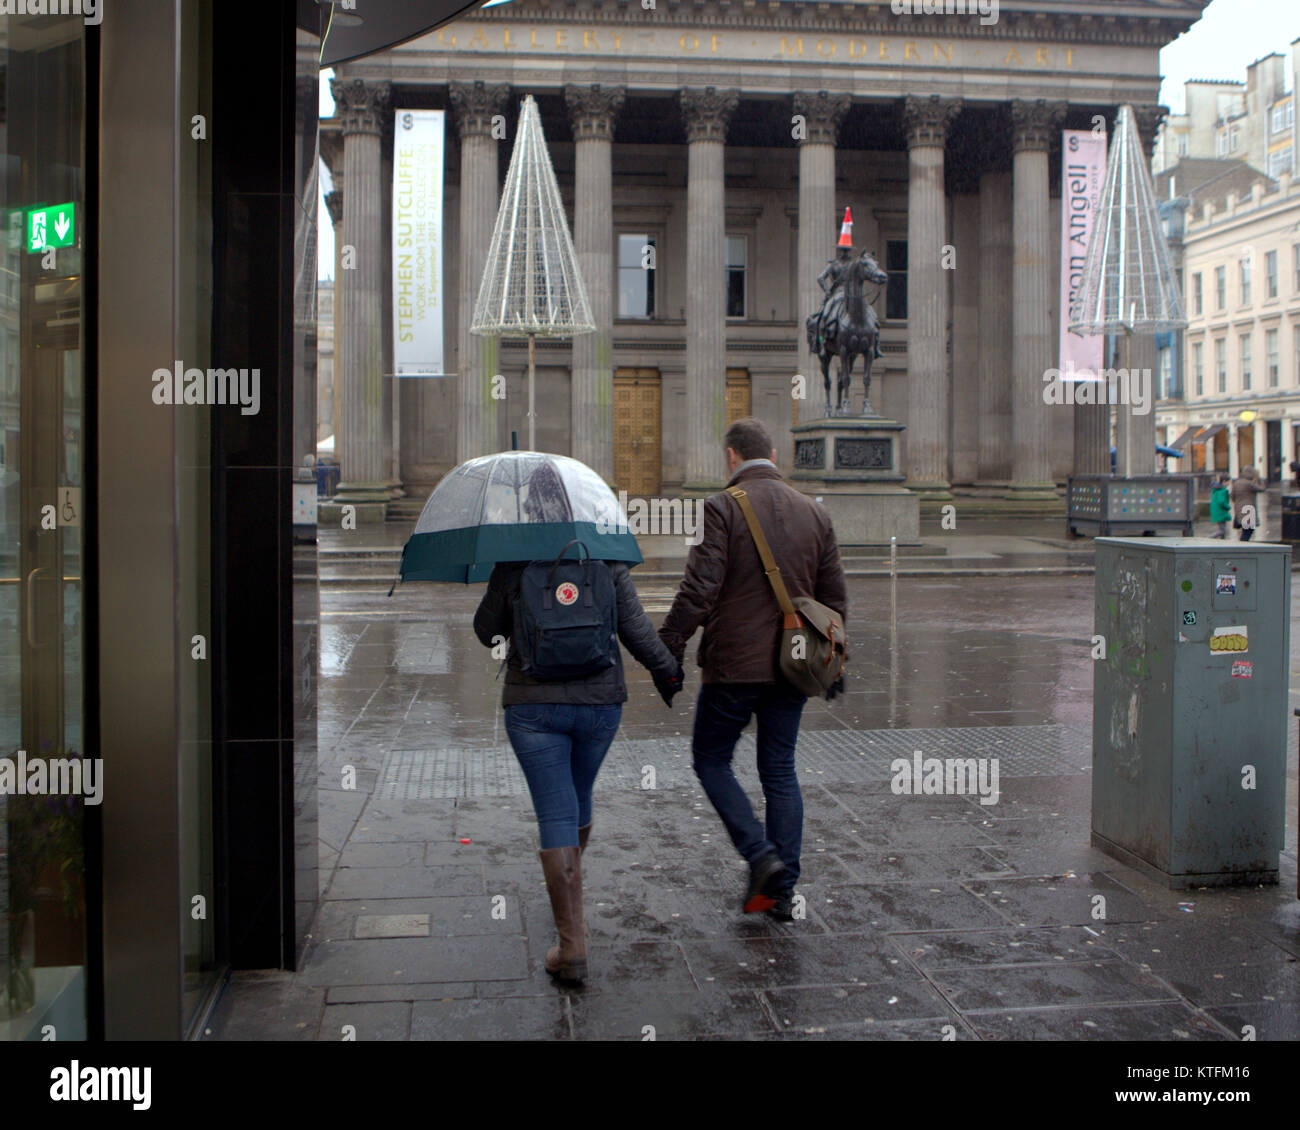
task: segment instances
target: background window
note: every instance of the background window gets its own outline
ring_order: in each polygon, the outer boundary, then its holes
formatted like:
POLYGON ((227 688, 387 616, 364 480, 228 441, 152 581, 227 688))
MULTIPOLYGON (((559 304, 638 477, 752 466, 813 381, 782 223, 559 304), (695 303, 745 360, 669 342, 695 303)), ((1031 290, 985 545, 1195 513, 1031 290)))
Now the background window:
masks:
POLYGON ((1196 395, 1204 395, 1203 350, 1203 344, 1195 343, 1192 348, 1193 372, 1196 395))
POLYGON ((1226 392, 1226 339, 1215 340, 1216 391, 1221 394, 1226 392))
POLYGON ((1266 275, 1266 297, 1270 299, 1278 298, 1278 258, 1276 250, 1267 252, 1265 257, 1266 275))
POLYGON ((1240 263, 1240 305, 1248 305, 1251 300, 1251 263, 1249 258, 1241 258, 1240 263))
POLYGON ((1195 314, 1200 315, 1203 311, 1203 275, 1199 272, 1193 275, 1193 288, 1194 310, 1195 314))
POLYGON ((905 320, 907 316, 907 288, 908 246, 906 240, 887 240, 886 245, 886 260, 885 269, 888 275, 886 298, 886 320, 905 320))
POLYGON ((1250 390, 1252 386, 1251 367, 1251 339, 1249 335, 1241 335, 1239 339, 1239 356, 1242 390, 1250 390))
POLYGON ((1273 388, 1278 387, 1279 379, 1279 334, 1277 329, 1266 330, 1266 367, 1268 378, 1268 387, 1273 388))
POLYGON ((726 316, 730 318, 744 318, 746 314, 746 276, 747 242, 744 236, 728 236, 725 241, 726 263, 726 316))
POLYGON ((1226 269, 1223 265, 1215 268, 1216 309, 1221 310, 1225 309, 1226 305, 1226 269))
POLYGON ((656 237, 646 233, 629 233, 618 236, 618 316, 628 318, 652 318, 655 314, 656 237))

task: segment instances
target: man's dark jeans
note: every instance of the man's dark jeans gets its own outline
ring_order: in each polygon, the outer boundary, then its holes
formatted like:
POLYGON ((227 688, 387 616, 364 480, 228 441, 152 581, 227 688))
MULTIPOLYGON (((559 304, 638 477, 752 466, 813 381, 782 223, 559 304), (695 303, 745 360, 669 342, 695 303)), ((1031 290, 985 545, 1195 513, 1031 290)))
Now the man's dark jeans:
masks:
POLYGON ((781 877, 782 893, 791 894, 798 876, 802 837, 803 804, 795 767, 795 749, 805 697, 787 684, 703 684, 697 701, 692 745, 694 770, 739 852, 751 864, 775 849, 787 868, 781 877), (752 715, 757 717, 757 765, 766 801, 766 827, 759 823, 748 798, 731 770, 735 744, 752 715))

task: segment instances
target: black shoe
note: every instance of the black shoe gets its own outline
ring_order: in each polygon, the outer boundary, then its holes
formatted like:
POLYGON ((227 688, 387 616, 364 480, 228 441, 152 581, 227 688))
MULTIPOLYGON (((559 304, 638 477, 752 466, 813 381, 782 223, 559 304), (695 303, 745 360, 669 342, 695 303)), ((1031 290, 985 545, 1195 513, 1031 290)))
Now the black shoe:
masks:
POLYGON ((771 909, 775 903, 778 891, 779 877, 786 867, 774 850, 752 865, 746 897, 742 908, 744 913, 759 913, 771 909))
POLYGON ((783 922, 794 922, 793 909, 793 894, 781 894, 776 896, 773 906, 767 912, 770 918, 783 922))

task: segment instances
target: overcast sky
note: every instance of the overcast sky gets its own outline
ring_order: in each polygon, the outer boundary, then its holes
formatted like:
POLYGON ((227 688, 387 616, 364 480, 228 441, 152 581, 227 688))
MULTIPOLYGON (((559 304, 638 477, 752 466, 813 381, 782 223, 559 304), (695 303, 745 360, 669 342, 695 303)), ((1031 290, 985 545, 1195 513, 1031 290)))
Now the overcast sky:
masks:
MULTIPOLYGON (((1200 20, 1177 40, 1160 51, 1159 63, 1163 81, 1159 100, 1176 114, 1184 111, 1183 85, 1189 78, 1244 80, 1247 65, 1275 50, 1286 58, 1287 88, 1291 87, 1290 43, 1300 37, 1300 0, 1211 0, 1200 20)), ((334 265, 333 229, 322 201, 319 249, 319 270, 321 278, 332 278, 334 265)), ((321 95, 321 116, 333 114, 333 103, 327 82, 332 70, 322 74, 321 95)), ((322 191, 328 191, 328 174, 322 170, 322 191)))

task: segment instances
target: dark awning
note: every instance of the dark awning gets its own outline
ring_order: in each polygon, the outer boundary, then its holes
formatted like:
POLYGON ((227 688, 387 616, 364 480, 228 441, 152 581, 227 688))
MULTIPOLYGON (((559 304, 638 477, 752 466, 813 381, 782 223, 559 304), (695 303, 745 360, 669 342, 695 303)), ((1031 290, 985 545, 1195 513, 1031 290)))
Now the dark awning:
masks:
POLYGON ((428 32, 466 12, 483 7, 483 0, 366 0, 351 9, 344 9, 340 3, 334 3, 332 21, 329 5, 325 5, 323 24, 328 26, 321 57, 322 69, 384 50, 428 32))
POLYGON ((1192 436, 1199 431, 1201 426, 1197 425, 1188 428, 1169 446, 1173 448, 1182 449, 1186 446, 1192 436))

